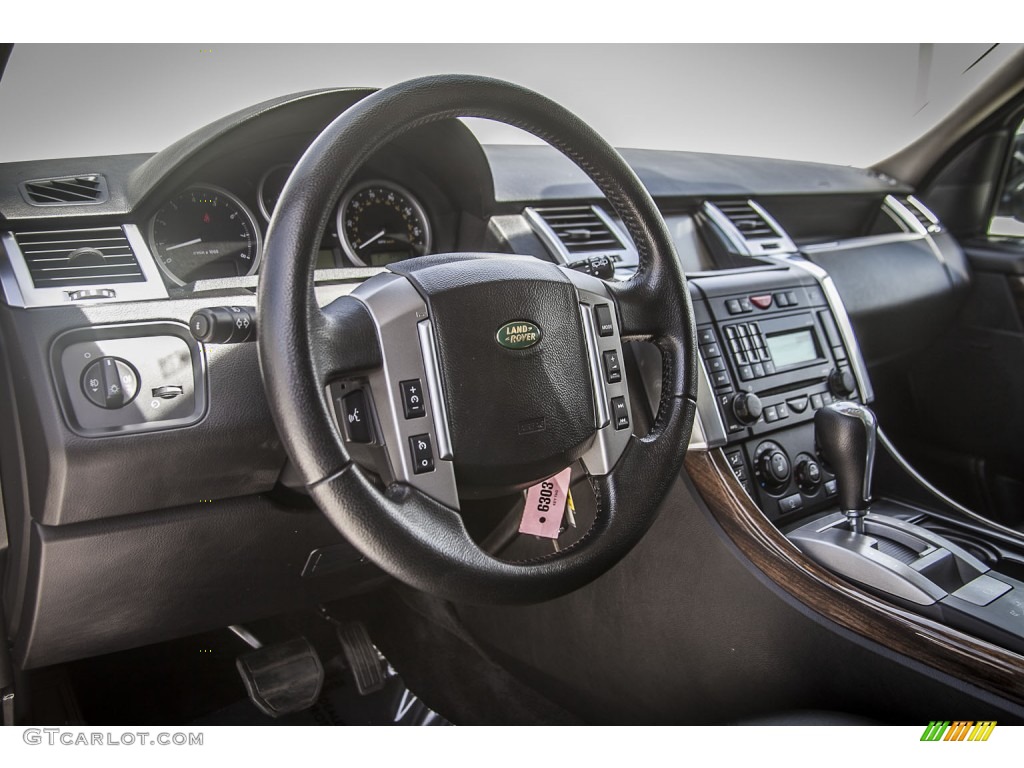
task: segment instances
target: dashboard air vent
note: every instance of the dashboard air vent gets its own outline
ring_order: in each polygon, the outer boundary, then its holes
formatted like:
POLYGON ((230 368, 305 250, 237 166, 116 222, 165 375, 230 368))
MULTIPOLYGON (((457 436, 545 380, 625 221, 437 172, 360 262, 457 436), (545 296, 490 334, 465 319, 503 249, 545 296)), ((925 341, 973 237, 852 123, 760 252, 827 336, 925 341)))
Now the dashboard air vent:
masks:
POLYGON ((85 174, 83 175, 27 181, 20 185, 21 194, 30 205, 39 206, 96 204, 105 202, 108 198, 108 190, 105 177, 99 174, 85 174))
POLYGON ((15 233, 14 238, 23 255, 35 287, 72 287, 144 282, 145 278, 124 231, 119 227, 94 229, 48 231, 15 233))
POLYGON ((579 207, 553 207, 528 209, 538 216, 558 240, 565 252, 571 255, 624 250, 625 246, 608 221, 594 206, 581 206, 579 207))
POLYGON ((796 252, 795 245, 777 222, 759 205, 755 201, 747 199, 733 199, 735 200, 706 201, 703 206, 703 211, 727 242, 730 251, 739 254, 752 256, 773 255, 796 252))
POLYGON ((735 201, 720 201, 713 203, 736 228, 745 239, 749 240, 758 239, 777 238, 779 235, 758 211, 753 208, 749 201, 739 200, 735 201))
POLYGON ((900 201, 906 209, 921 225, 928 233, 937 233, 942 231, 941 224, 937 218, 926 206, 913 196, 908 196, 900 201))

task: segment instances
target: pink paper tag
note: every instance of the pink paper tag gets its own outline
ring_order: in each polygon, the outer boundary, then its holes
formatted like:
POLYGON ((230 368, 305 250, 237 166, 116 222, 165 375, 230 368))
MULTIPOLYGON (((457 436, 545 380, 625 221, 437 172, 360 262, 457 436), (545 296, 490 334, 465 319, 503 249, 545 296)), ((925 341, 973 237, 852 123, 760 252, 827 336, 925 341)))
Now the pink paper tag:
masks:
POLYGON ((519 532, 557 540, 561 527, 571 475, 571 466, 556 475, 533 486, 528 489, 525 506, 519 532))

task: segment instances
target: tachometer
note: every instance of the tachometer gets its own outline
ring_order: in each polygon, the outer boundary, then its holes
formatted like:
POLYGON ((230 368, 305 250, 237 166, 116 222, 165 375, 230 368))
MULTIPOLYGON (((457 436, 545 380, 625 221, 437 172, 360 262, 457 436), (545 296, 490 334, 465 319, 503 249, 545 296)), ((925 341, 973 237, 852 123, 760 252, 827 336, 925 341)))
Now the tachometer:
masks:
POLYGON ((364 266, 383 266, 393 262, 429 253, 431 246, 431 231, 428 218, 421 204, 410 192, 389 181, 369 181, 358 185, 344 195, 337 212, 337 227, 344 251, 353 263, 364 266))
POLYGON ((191 187, 167 201, 152 219, 149 229, 149 243, 159 267, 176 283, 185 284, 195 280, 250 275, 258 269, 262 245, 261 236, 252 213, 239 199, 223 189, 205 185, 191 187))

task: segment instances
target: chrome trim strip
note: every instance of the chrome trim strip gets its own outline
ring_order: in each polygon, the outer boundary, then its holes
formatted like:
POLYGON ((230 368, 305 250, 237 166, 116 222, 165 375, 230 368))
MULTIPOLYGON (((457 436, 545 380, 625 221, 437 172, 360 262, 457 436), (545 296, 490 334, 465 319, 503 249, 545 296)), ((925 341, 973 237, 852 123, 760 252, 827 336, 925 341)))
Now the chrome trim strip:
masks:
POLYGON ((687 450, 703 450, 725 446, 728 441, 728 433, 720 412, 717 406, 717 400, 703 359, 698 354, 697 403, 693 432, 687 450))
POLYGON ((801 269, 815 278, 822 290, 836 323, 848 356, 862 402, 869 403, 875 398, 864 360, 851 323, 840 295, 832 279, 823 268, 799 256, 792 256, 785 259, 785 263, 801 269))
MULTIPOLYGON (((948 272, 949 268, 945 256, 936 243, 932 235, 941 231, 941 227, 936 224, 926 228, 903 202, 891 195, 887 195, 884 201, 883 206, 894 212, 912 231, 920 235, 925 241, 936 258, 948 272)), ((912 197, 908 198, 914 201, 914 205, 930 220, 938 221, 930 211, 925 213, 926 209, 912 197)))
POLYGON ((36 288, 33 281, 24 256, 12 232, 8 231, 0 232, 0 242, 4 246, 0 255, 0 282, 7 305, 27 308, 48 307, 65 305, 84 306, 93 304, 166 299, 168 294, 159 270, 145 241, 135 224, 126 224, 119 227, 90 227, 67 230, 39 230, 53 233, 84 232, 99 230, 121 229, 132 250, 144 279, 140 282, 87 286, 91 289, 108 288, 116 292, 116 298, 94 298, 86 300, 73 301, 68 294, 86 286, 76 285, 36 288))
MULTIPOLYGON (((759 214, 780 236, 779 241, 784 251, 790 253, 798 251, 795 244, 776 219, 767 212, 759 203, 752 199, 748 199, 747 202, 753 210, 759 214)), ((771 252, 777 253, 777 250, 772 249, 771 252)))
MULTIPOLYGON (((822 243, 809 244, 801 247, 804 253, 815 253, 866 247, 902 242, 911 242, 924 239, 923 235, 910 232, 900 232, 891 234, 866 236, 822 243)), ((899 216, 895 212, 891 212, 893 216, 899 216)), ((903 223, 902 218, 899 223, 903 223)))
POLYGON ((594 385, 595 409, 597 420, 597 429, 602 429, 610 423, 610 419, 607 393, 598 352, 596 328, 592 308, 586 304, 580 304, 584 335, 589 360, 591 377, 594 385))
POLYGON ((431 320, 427 319, 419 322, 417 326, 421 354, 425 372, 427 392, 436 431, 435 439, 438 458, 452 461, 453 456, 448 417, 445 401, 442 395, 442 386, 439 361, 435 347, 431 320))

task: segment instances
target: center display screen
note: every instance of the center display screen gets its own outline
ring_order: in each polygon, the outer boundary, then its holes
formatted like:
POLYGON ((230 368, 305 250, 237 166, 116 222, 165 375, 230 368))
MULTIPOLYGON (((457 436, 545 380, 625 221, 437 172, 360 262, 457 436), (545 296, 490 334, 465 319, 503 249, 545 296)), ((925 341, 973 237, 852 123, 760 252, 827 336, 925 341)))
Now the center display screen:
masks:
POLYGON ((820 356, 818 347, 813 332, 807 329, 789 331, 767 336, 766 342, 776 368, 784 368, 816 360, 820 356))

